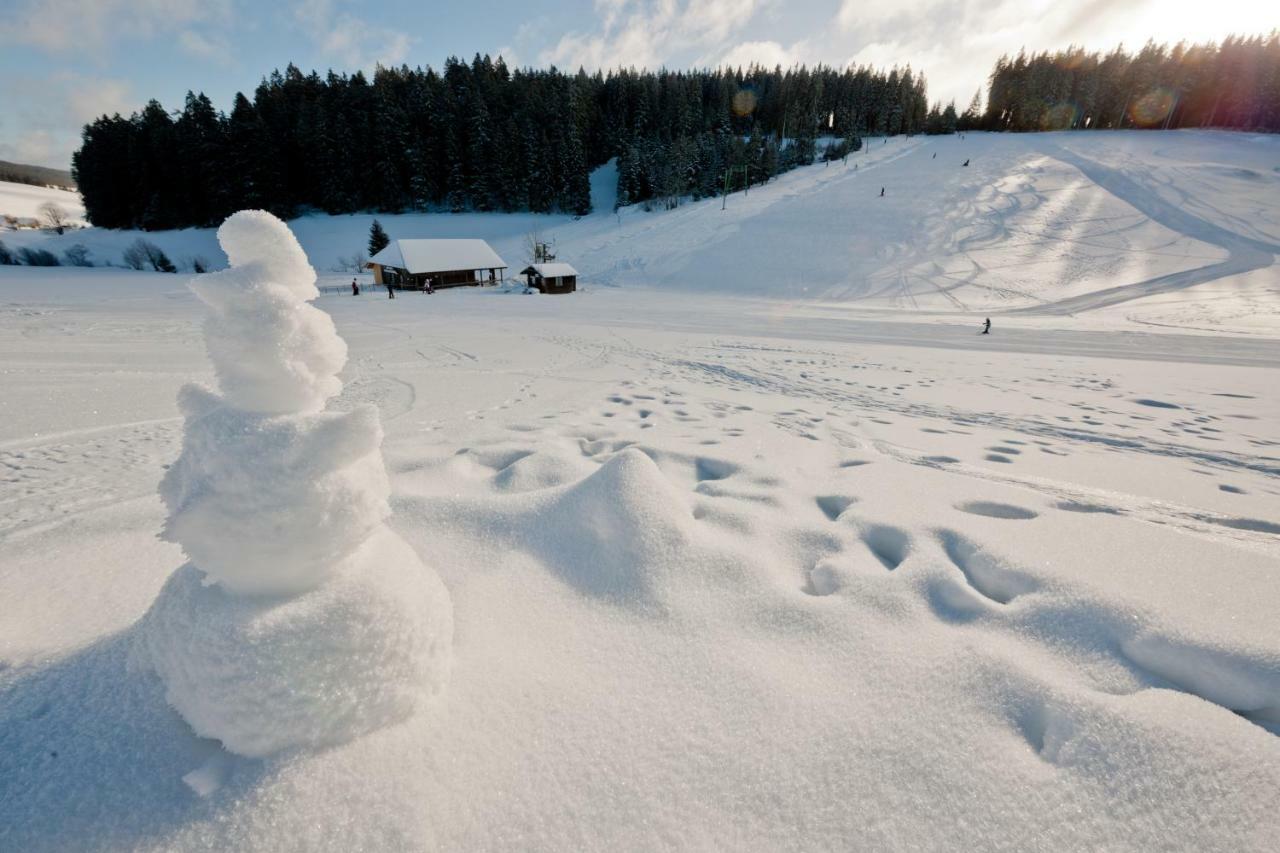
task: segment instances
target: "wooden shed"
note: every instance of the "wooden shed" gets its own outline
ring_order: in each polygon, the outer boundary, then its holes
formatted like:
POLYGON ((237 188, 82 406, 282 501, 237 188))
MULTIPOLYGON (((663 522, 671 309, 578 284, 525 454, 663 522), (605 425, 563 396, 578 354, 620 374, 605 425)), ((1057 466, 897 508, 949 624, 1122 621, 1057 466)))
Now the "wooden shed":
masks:
POLYGON ((545 294, 559 294, 575 292, 576 288, 577 270, 567 263, 559 262, 544 262, 531 265, 522 270, 520 274, 526 276, 528 286, 536 289, 545 294))
POLYGON ((457 286, 469 286, 501 283, 505 278, 506 264, 483 239, 398 239, 391 242, 371 258, 367 265, 373 272, 376 283, 399 289, 421 290, 457 286))

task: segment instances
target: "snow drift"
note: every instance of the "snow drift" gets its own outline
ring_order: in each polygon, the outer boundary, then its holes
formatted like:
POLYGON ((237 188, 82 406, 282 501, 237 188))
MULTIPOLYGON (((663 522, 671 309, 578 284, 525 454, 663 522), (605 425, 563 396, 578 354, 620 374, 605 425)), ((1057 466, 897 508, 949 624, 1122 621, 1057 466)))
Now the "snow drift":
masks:
POLYGON ((189 385, 179 395, 185 422, 182 454, 161 482, 161 494, 170 513, 163 536, 181 546, 191 561, 169 579, 143 622, 141 653, 165 682, 167 698, 199 735, 220 739, 230 751, 257 757, 290 747, 335 744, 404 718, 445 685, 448 676, 453 615, 448 592, 408 545, 386 527, 388 482, 379 447, 382 436, 377 410, 369 405, 342 414, 322 412, 325 402, 342 389, 337 374, 345 362, 346 348, 327 315, 306 303, 316 296, 315 274, 288 226, 265 211, 244 211, 229 218, 218 232, 232 269, 196 279, 191 288, 213 310, 205 325, 205 338, 222 394, 189 385))

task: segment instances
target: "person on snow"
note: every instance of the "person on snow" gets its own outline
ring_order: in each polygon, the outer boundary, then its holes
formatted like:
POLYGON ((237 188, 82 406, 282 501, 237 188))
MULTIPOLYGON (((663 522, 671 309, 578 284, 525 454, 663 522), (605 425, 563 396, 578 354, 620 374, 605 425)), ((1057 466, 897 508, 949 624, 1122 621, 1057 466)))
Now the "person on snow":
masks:
POLYGON ((936 159, 937 154, 934 152, 931 159, 936 159))
POLYGON ((964 166, 962 167, 967 167, 969 164, 969 159, 966 159, 962 165, 964 166))
POLYGON ((352 284, 351 282, 352 294, 354 296, 358 296, 360 293, 357 281, 353 276, 352 284))
POLYGON ((394 291, 390 283, 386 285, 388 294, 389 299, 394 299, 395 297, 394 291))
POLYGON ((880 197, 884 197, 885 195, 885 187, 882 187, 880 193, 880 197))
POLYGON ((984 326, 981 334, 986 335, 990 333, 991 321, 989 317, 984 320, 984 326))

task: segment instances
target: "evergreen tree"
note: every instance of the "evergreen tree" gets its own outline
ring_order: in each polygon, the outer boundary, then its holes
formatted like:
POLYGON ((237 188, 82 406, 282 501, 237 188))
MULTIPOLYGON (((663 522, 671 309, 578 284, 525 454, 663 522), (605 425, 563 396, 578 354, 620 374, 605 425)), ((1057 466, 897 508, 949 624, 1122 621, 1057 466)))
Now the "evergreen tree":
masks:
POLYGON ((375 255, 390 244, 390 239, 383 227, 376 218, 372 224, 370 229, 368 243, 368 253, 370 257, 375 255))

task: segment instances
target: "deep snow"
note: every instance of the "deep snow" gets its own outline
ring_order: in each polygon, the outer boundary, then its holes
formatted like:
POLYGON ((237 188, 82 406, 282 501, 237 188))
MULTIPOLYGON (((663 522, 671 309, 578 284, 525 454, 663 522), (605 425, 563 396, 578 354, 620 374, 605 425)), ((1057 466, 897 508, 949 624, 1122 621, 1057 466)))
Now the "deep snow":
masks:
MULTIPOLYGON (((164 684, 129 661, 139 621, 183 556, 157 536, 166 515, 155 486, 177 457, 184 434, 174 396, 182 385, 216 378, 199 342, 202 307, 178 277, 107 270, 0 269, 0 849, 1270 849, 1280 828, 1280 349, 1272 336, 1274 266, 1075 315, 995 316, 995 333, 978 336, 976 318, 912 308, 902 292, 874 303, 746 297, 763 294, 770 246, 815 275, 834 266, 806 237, 823 202, 857 229, 864 168, 905 179, 933 140, 890 141, 881 166, 862 166, 855 178, 817 167, 730 200, 715 229, 701 225, 710 210, 608 214, 553 226, 562 258, 597 273, 580 294, 562 297, 452 289, 394 299, 331 294, 314 303, 332 317, 351 354, 331 411, 377 407, 390 486, 391 528, 440 576, 454 605, 453 667, 448 689, 402 723, 323 749, 243 759, 194 734, 165 703, 164 684), (1173 320, 1195 328, 1134 332, 1134 323, 1173 320)), ((1174 191, 1198 197, 1177 208, 1235 236, 1228 240, 1274 241, 1275 201, 1184 158, 1247 169, 1266 178, 1249 147, 1272 143, 1221 134, 1098 135, 1090 156, 1147 189, 1147 214, 1093 181, 1048 193, 1053 175, 1083 175, 1030 145, 1075 146, 1074 138, 1005 138, 981 143, 1007 166, 1023 211, 1062 205, 1043 226, 1083 229, 1086 213, 1123 218, 1088 243, 1107 258, 1142 258, 1066 276, 1085 261, 1084 248, 1032 266, 1047 249, 1011 227, 1024 215, 1009 210, 985 236, 982 250, 904 228, 915 217, 944 221, 943 210, 892 208, 899 227, 894 257, 943 267, 1002 257, 1055 300, 1228 261, 1243 243, 1194 240, 1158 221, 1174 191)), ((518 217, 430 217, 429 227, 509 228, 512 246, 529 222, 518 217)), ((323 218, 294 222, 313 263, 323 218)), ((918 193, 962 193, 981 157, 950 191, 921 180, 918 193)), ((982 275, 952 294, 982 300, 982 275)))

